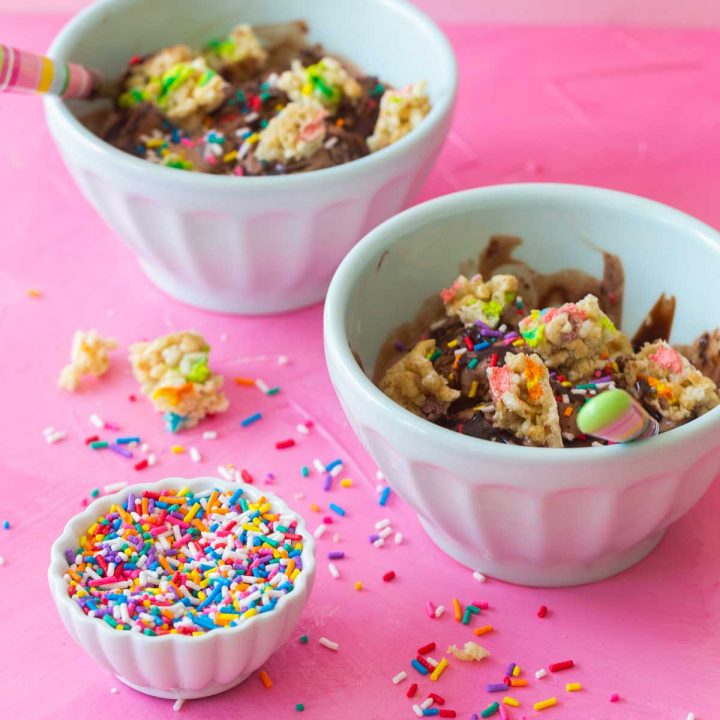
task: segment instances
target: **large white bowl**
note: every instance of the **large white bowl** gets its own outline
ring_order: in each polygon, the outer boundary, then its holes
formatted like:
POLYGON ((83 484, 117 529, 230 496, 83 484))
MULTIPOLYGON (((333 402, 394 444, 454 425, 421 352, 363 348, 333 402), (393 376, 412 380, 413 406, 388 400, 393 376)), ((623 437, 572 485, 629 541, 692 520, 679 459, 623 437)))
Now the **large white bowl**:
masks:
POLYGON ((231 483, 215 478, 206 477, 193 479, 169 478, 155 483, 135 484, 119 492, 97 499, 68 522, 62 534, 52 546, 48 577, 52 595, 63 622, 70 635, 99 663, 132 688, 157 697, 176 699, 193 699, 220 693, 240 683, 261 666, 290 636, 310 595, 315 576, 314 540, 301 517, 295 513, 279 498, 242 483, 231 483), (297 533, 303 536, 302 571, 297 578, 292 592, 280 598, 272 612, 256 615, 237 627, 219 629, 199 636, 171 635, 152 637, 136 632, 115 630, 99 619, 88 617, 68 594, 64 576, 68 566, 63 551, 76 548, 80 537, 94 521, 114 504, 123 503, 131 492, 136 494, 162 487, 187 488, 196 492, 215 487, 231 491, 242 487, 247 497, 254 498, 264 495, 280 512, 298 519, 297 533))
POLYGON ((89 201, 117 234, 134 249, 145 272, 156 285, 174 298, 205 309, 243 314, 281 312, 321 301, 335 269, 348 250, 373 227, 400 211, 417 192, 442 146, 449 127, 456 89, 456 67, 453 52, 445 36, 430 19, 404 0, 218 0, 99 0, 71 20, 55 39, 48 53, 55 58, 83 63, 111 77, 119 75, 132 55, 148 53, 181 41, 197 46, 224 34, 239 21, 255 24, 301 19, 309 21, 312 39, 397 86, 426 79, 434 108, 417 129, 391 147, 351 163, 311 173, 271 177, 210 176, 157 166, 116 149, 86 130, 76 116, 93 109, 90 103, 46 98, 46 112, 50 130, 70 172, 89 201))
POLYGON ((516 255, 544 273, 574 266, 599 276, 603 273, 599 248, 620 255, 627 275, 623 327, 633 332, 662 290, 678 296, 673 342, 690 342, 703 330, 718 326, 720 301, 720 236, 713 229, 674 209, 630 195, 587 187, 536 184, 498 186, 446 196, 409 210, 385 223, 360 242, 340 266, 328 293, 325 311, 325 345, 330 376, 352 427, 399 495, 416 509, 429 536, 446 552, 463 563, 498 578, 527 585, 572 585, 598 580, 629 567, 655 548, 669 525, 690 509, 707 489, 720 470, 720 408, 662 436, 631 445, 569 449, 549 449, 497 444, 461 435, 415 416, 386 397, 370 380, 380 346, 392 328, 413 318, 424 300, 456 277, 460 261, 476 257, 492 234, 510 234, 525 238, 516 255))

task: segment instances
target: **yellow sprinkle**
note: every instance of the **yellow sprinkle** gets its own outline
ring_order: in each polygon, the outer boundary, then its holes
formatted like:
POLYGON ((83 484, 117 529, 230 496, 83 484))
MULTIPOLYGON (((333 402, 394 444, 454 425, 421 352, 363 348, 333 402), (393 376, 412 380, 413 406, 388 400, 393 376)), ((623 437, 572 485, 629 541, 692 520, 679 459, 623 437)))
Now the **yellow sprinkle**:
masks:
POLYGON ((449 348, 453 348, 457 347, 458 343, 458 340, 456 339, 453 340, 447 343, 447 347, 449 348))
POLYGON ((577 682, 572 682, 574 683, 570 683, 566 684, 566 691, 571 692, 578 691, 582 689, 582 687, 581 683, 577 682))
POLYGON ((260 679, 265 687, 269 689, 270 688, 272 687, 272 681, 269 676, 265 671, 261 671, 259 674, 260 679))
POLYGON ((193 505, 183 518, 183 522, 189 523, 194 517, 201 507, 200 502, 193 504, 193 505))
POLYGON ((493 631, 493 625, 485 625, 476 628, 472 631, 475 635, 480 636, 488 633, 493 631))
POLYGON ((563 381, 561 384, 562 387, 572 387, 572 383, 568 381, 563 381))
POLYGON ((179 445, 173 445, 171 448, 171 452, 175 454, 181 454, 185 452, 185 448, 183 446, 179 445))
POLYGON ((221 613, 217 613, 214 619, 215 624, 226 626, 236 618, 237 616, 233 614, 221 613))
POLYGON ((225 154, 223 158, 224 162, 228 163, 236 159, 238 154, 238 150, 234 150, 225 154))
POLYGON ((321 509, 317 504, 313 503, 311 503, 310 506, 309 506, 312 511, 316 512, 320 512, 322 510, 321 509))
POLYGON ((361 581, 356 581, 354 585, 354 586, 357 591, 361 591, 363 586, 361 581))
POLYGON ((538 711, 546 709, 556 705, 558 701, 556 697, 552 697, 545 700, 538 702, 533 705, 534 710, 538 711))
POLYGON ((245 140, 250 143, 255 143, 259 141, 260 137, 261 136, 257 133, 254 133, 250 136, 245 140))
POLYGON ((352 480, 348 478, 347 478, 340 480, 340 485, 345 488, 350 488, 352 485, 352 480))
POLYGON ((293 572, 289 579, 293 582, 294 582, 298 576, 300 572, 300 568, 296 568, 293 572))
POLYGON ((517 339, 519 340, 515 340, 512 344, 516 347, 520 346, 524 344, 524 340, 522 339, 517 339))
POLYGON ((251 608, 245 612, 242 617, 247 618, 251 617, 257 614, 257 612, 256 608, 251 608))
POLYGON ((473 381, 469 392, 468 395, 469 398, 473 398, 476 396, 478 387, 478 381, 473 381))
POLYGON ((513 674, 512 672, 513 677, 517 677, 520 675, 521 671, 521 670, 520 666, 516 665, 513 670, 513 674))
POLYGON ((43 296, 41 291, 38 290, 33 288, 29 288, 27 292, 28 296, 32 297, 33 298, 39 298, 43 296))
POLYGON ((161 138, 152 138, 145 141, 146 148, 156 148, 162 146, 165 141, 161 138))
POLYGON ((430 675, 430 679, 436 682, 443 673, 448 665, 447 659, 443 657, 439 663, 430 675))
POLYGON ((503 704, 508 705, 514 707, 518 707, 520 706, 520 702, 514 698, 508 696, 508 697, 503 698, 503 704))

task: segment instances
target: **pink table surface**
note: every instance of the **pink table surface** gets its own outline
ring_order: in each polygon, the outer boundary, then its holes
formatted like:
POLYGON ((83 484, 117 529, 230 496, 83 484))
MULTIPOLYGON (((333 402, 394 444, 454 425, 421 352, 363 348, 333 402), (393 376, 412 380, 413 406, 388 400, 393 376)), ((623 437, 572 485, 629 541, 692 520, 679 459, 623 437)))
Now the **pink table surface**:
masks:
MULTIPOLYGON (((412 511, 393 496, 385 510, 377 506, 375 468, 350 431, 327 378, 322 352, 320 307, 269 319, 213 316, 165 299, 141 274, 132 255, 106 228, 76 190, 52 146, 36 98, 0 97, 0 192, 3 198, 0 273, 0 331, 4 347, 0 391, 4 406, 0 447, 0 518, 13 527, 0 533, 0 688, 1 718, 174 718, 172 704, 135 693, 99 667, 69 639, 53 606, 45 580, 49 545, 93 488, 118 481, 145 481, 175 475, 213 474, 221 462, 249 469, 261 484, 268 471, 276 474, 272 488, 306 514, 313 528, 322 520, 308 506, 336 501, 349 511, 318 544, 319 570, 314 594, 292 639, 266 664, 275 686, 267 691, 256 677, 220 697, 186 703, 181 712, 191 718, 294 718, 296 702, 304 702, 306 718, 383 720, 414 717, 405 693, 411 680, 444 696, 462 719, 490 704, 484 685, 500 678, 509 660, 522 665, 531 685, 514 693, 524 706, 510 717, 533 716, 532 702, 557 694, 560 704, 542 717, 643 720, 684 719, 691 710, 701 720, 720 718, 720 484, 670 530, 658 549, 640 565, 610 580, 587 587, 551 590, 519 588, 491 580, 479 585, 467 570, 446 558, 424 535, 412 511), (221 433, 217 441, 203 441, 199 430, 184 434, 182 444, 199 447, 204 459, 199 465, 169 451, 172 442, 146 401, 128 402, 135 389, 124 350, 132 340, 195 327, 214 344, 212 364, 228 377, 256 376, 283 389, 274 399, 228 382, 231 410, 203 426, 221 433), (464 601, 487 600, 491 607, 484 617, 497 631, 482 640, 493 656, 479 666, 454 661, 438 684, 419 679, 408 664, 416 648, 432 639, 442 648, 475 637, 449 615, 434 621, 425 616, 425 600, 449 605, 454 595, 464 601), (120 339, 122 346, 107 377, 73 396, 54 387, 75 329, 92 327, 120 339), (136 474, 128 461, 111 453, 88 451, 82 440, 95 432, 87 417, 94 412, 147 439, 158 454, 158 466, 136 474), (354 486, 323 493, 319 476, 300 477, 301 464, 343 457, 354 486), (387 515, 406 542, 377 550, 367 542, 375 521, 387 515), (534 670, 567 657, 576 661, 576 670, 535 682, 534 670), (324 557, 332 547, 346 550, 339 581, 330 578, 324 557), (49 425, 68 431, 67 439, 50 447, 41 432, 49 425), (308 415, 317 422, 312 435, 301 438, 293 428, 308 415), (253 427, 241 430, 238 420, 260 409, 267 416, 253 427), (317 645, 321 634, 341 643, 337 654, 317 645), (296 435, 298 446, 278 452, 274 441, 296 435), (395 688, 390 677, 406 669, 411 679, 395 688), (582 692, 566 693, 567 681, 582 682, 582 692), (541 603, 551 608, 547 619, 535 617, 541 603), (393 568, 396 581, 384 584, 380 576, 393 568), (29 298, 28 288, 40 289, 43 298, 29 298), (279 353, 291 358, 286 366, 276 364, 279 353), (607 701, 614 691, 623 697, 616 705, 607 701), (300 633, 309 633, 309 645, 298 644, 300 633), (352 589, 357 578, 365 584, 362 593, 352 589)), ((588 183, 632 191, 675 206, 720 225, 720 32, 596 28, 451 27, 447 28, 459 55, 462 74, 458 111, 451 137, 421 198, 497 182, 546 180, 588 183)), ((59 17, 25 18, 0 15, 3 39, 30 49, 44 49, 63 20, 59 17)))

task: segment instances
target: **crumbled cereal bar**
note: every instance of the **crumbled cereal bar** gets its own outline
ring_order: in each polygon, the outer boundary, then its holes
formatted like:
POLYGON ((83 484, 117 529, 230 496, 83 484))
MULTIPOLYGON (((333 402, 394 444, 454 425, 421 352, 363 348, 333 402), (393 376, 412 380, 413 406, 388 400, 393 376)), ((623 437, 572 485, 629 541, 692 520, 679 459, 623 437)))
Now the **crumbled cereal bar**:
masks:
POLYGON ((452 283, 451 287, 441 291, 441 298, 444 304, 447 316, 456 316, 466 325, 471 325, 478 321, 492 328, 496 327, 506 306, 514 301, 517 293, 518 281, 516 277, 511 275, 495 275, 486 283, 478 273, 469 279, 462 274, 452 283))
POLYGON ((133 372, 143 391, 152 401, 158 411, 163 412, 168 429, 174 432, 194 426, 207 415, 225 411, 229 403, 222 390, 223 377, 212 372, 208 366, 208 355, 210 347, 201 335, 191 332, 181 332, 164 336, 149 342, 137 342, 130 347, 130 356, 133 372))
POLYGON ((660 340, 652 343, 646 343, 640 351, 626 361, 624 370, 628 386, 639 388, 645 402, 656 409, 663 417, 673 421, 685 421, 703 415, 720 403, 715 383, 700 372, 684 357, 664 341, 660 340))
POLYGON ((246 74, 256 72, 266 64, 268 56, 251 26, 247 24, 240 24, 235 27, 226 39, 210 43, 203 53, 208 65, 218 72, 229 72, 234 75, 239 70, 246 74))
POLYGON ((419 342, 411 351, 388 369, 379 386, 382 391, 400 405, 418 415, 431 419, 445 411, 450 404, 460 396, 460 392, 449 387, 447 380, 435 370, 429 358, 435 348, 435 341, 431 339, 419 342))
POLYGON ((312 100, 303 102, 290 102, 274 117, 260 134, 260 138, 255 154, 258 159, 271 162, 310 157, 321 147, 326 135, 325 120, 327 112, 322 105, 312 100))
POLYGON ((78 329, 74 334, 72 343, 70 363, 62 369, 58 382, 58 387, 72 392, 76 390, 83 376, 88 375, 99 377, 106 373, 110 365, 109 351, 116 349, 118 345, 116 339, 100 337, 96 330, 83 331, 78 329))
POLYGON ((389 89, 384 92, 380 104, 380 113, 373 134, 368 138, 367 143, 371 152, 375 152, 390 145, 403 137, 420 124, 431 108, 430 102, 427 94, 425 80, 407 86, 399 90, 389 89))
POLYGON ((706 376, 713 380, 716 384, 720 384, 720 330, 717 329, 710 332, 703 333, 695 342, 692 346, 683 348, 683 353, 694 366, 706 376))
POLYGON ((469 641, 465 643, 463 648, 459 648, 454 644, 449 646, 447 652, 452 655, 457 659, 463 661, 481 661, 489 657, 490 657, 490 652, 475 642, 469 641))
POLYGON ((286 93, 293 102, 302 102, 309 99, 314 100, 330 110, 335 109, 344 96, 354 101, 362 95, 362 89, 360 85, 345 69, 338 60, 331 57, 324 57, 317 63, 305 68, 299 60, 294 60, 291 65, 291 69, 282 73, 278 80, 278 87, 286 93))
POLYGON ((617 340, 618 332, 614 325, 600 308, 597 299, 594 295, 587 295, 577 303, 567 303, 559 307, 533 311, 520 321, 520 331, 527 344, 535 350, 545 361, 548 367, 560 370, 572 381, 588 378, 596 368, 603 364, 602 355, 607 356, 610 341, 617 340))
POLYGON ((505 366, 487 368, 490 391, 495 409, 493 420, 495 427, 512 431, 516 437, 531 445, 553 447, 563 447, 557 404, 550 385, 548 370, 540 357, 535 354, 528 355, 508 353, 505 357, 505 366))

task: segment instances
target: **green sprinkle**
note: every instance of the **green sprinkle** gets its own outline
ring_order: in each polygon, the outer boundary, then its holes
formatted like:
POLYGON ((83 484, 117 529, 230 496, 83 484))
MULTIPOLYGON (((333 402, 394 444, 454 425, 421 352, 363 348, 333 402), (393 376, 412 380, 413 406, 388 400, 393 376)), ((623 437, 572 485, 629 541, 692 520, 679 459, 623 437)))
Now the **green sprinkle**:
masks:
POLYGON ((575 385, 576 389, 595 389, 597 388, 596 384, 592 383, 584 383, 586 384, 581 384, 575 385))
POLYGON ((269 396, 275 395, 279 393, 280 391, 280 387, 276 387, 269 389, 266 394, 269 396))
POLYGON ((303 703, 297 703, 295 707, 298 712, 303 712, 305 708, 303 703))
POLYGON ((187 379, 192 382, 204 383, 210 377, 210 371, 207 365, 207 356, 195 362, 191 367, 190 370, 186 375, 187 379))
POLYGON ((385 87, 380 83, 378 83, 374 88, 369 91, 369 95, 373 97, 380 96, 385 92, 385 87))
POLYGON ((109 625, 114 628, 116 628, 118 624, 117 621, 110 615, 108 614, 103 617, 104 621, 109 625))
POLYGON ((268 126, 269 122, 268 120, 263 118, 263 119, 260 120, 260 126, 263 130, 264 129, 268 126))
POLYGON ((89 444, 89 447, 94 450, 107 448, 110 444, 106 441, 94 441, 89 444))
POLYGON ((100 492, 100 491, 97 487, 90 492, 91 497, 96 498, 99 496, 100 492))
POLYGON ((429 358, 430 362, 433 362, 442 355, 442 351, 440 349, 436 348, 430 356, 429 358))
POLYGON ((468 625, 472 616, 472 613, 466 608, 463 614, 462 619, 462 624, 464 625, 468 625))
POLYGON ((308 477, 309 475, 309 468, 306 466, 302 466, 301 473, 303 477, 308 477))
POLYGON ((481 717, 486 718, 490 717, 496 713, 499 709, 499 703, 495 702, 485 708, 481 713, 481 717))
POLYGON ((301 644, 307 644, 308 642, 308 637, 307 635, 304 635, 300 636, 299 640, 301 644))
POLYGON ((473 369, 479 364, 479 360, 478 358, 474 358, 469 361, 468 366, 467 364, 468 369, 473 369))
POLYGON ((260 95, 261 102, 266 102, 272 97, 271 93, 267 92, 262 92, 260 95))
POLYGON ((481 611, 479 607, 472 605, 467 605, 465 609, 467 613, 468 612, 469 612, 473 614, 480 614, 481 611))
POLYGON ((271 546, 275 548, 279 547, 279 543, 273 539, 267 536, 261 535, 263 536, 259 536, 262 541, 267 543, 271 545, 271 546))

